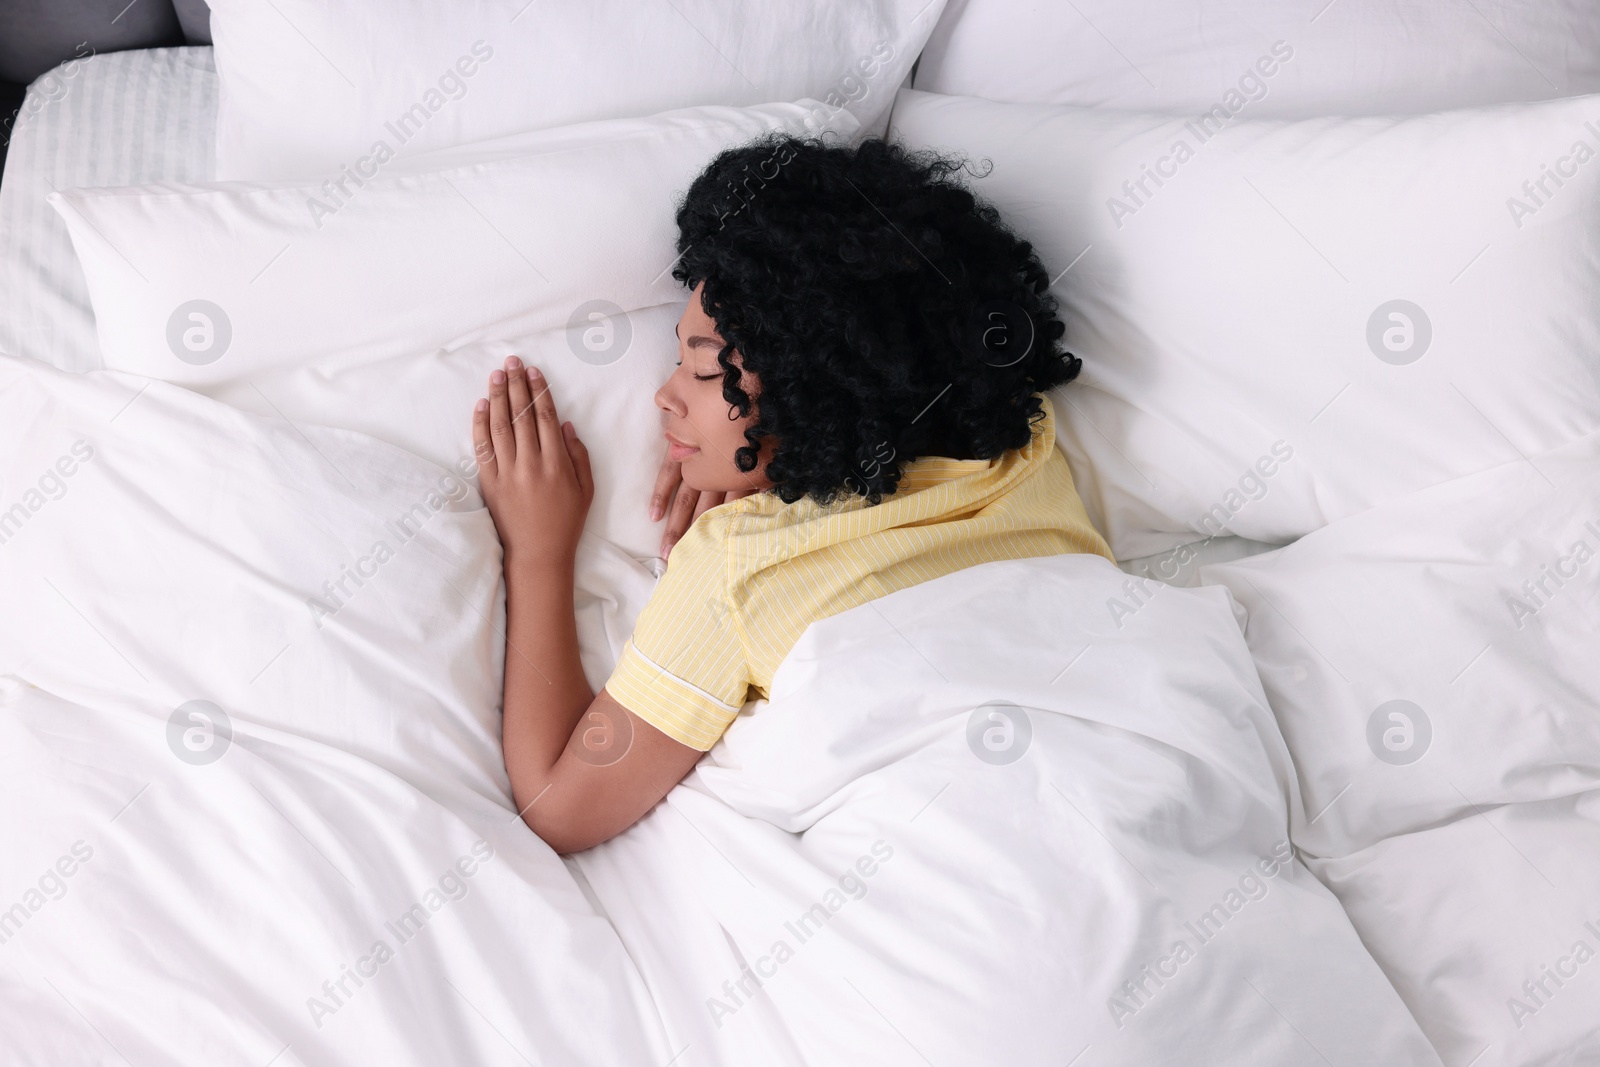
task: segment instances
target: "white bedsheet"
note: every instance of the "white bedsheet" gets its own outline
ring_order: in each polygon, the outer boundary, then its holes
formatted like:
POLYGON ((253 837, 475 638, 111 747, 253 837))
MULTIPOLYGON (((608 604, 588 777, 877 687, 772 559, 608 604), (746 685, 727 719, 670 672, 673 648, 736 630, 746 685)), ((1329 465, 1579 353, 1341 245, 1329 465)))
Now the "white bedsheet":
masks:
MULTIPOLYGON (((1296 861, 1284 862, 1288 812, 1299 802, 1284 749, 1225 596, 1218 590, 1163 590, 1121 618, 1107 603, 1125 592, 1123 573, 1090 556, 989 565, 896 594, 814 627, 778 672, 771 704, 747 710, 709 760, 624 837, 568 864, 516 820, 497 746, 502 611, 493 527, 472 490, 440 484, 441 468, 356 432, 292 425, 239 412, 206 397, 128 376, 66 373, 0 358, 0 1061, 51 1065, 127 1058, 132 1063, 1438 1063, 1335 901, 1296 861), (973 718, 997 700, 1025 710, 1004 719, 973 718), (419 504, 406 537, 391 524, 419 504)), ((586 544, 584 567, 615 567, 614 588, 648 592, 649 575, 586 544)), ((618 642, 638 602, 626 597, 593 607, 618 642)))

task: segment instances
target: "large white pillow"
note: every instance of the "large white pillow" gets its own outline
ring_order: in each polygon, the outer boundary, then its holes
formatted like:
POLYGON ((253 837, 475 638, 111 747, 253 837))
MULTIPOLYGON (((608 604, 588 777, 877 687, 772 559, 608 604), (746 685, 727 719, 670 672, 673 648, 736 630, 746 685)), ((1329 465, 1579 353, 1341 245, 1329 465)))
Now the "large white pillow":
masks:
POLYGON ((1155 553, 1195 537, 1230 534, 1278 544, 1387 499, 1559 445, 1600 426, 1600 254, 1591 236, 1600 219, 1600 96, 1401 118, 1232 121, 1203 132, 1193 120, 1046 105, 1003 104, 906 91, 890 128, 895 137, 992 161, 992 173, 971 182, 1038 248, 1063 302, 1067 347, 1086 361, 1082 379, 1060 391, 1058 426, 1085 501, 1119 558, 1155 553))
POLYGON ((447 4, 410 0, 374 5, 360 0, 212 0, 211 24, 220 86, 216 173, 222 179, 337 178, 381 141, 403 156, 530 130, 707 104, 744 105, 809 97, 850 108, 867 132, 880 132, 896 90, 903 83, 943 8, 944 0, 828 0, 751 5, 729 0, 688 0, 643 4, 628 0, 462 0, 447 4))
POLYGON ((673 330, 687 296, 669 270, 676 257, 675 201, 715 153, 771 130, 849 136, 857 127, 849 113, 803 101, 743 109, 715 106, 538 132, 418 159, 335 198, 315 185, 248 183, 65 191, 51 199, 68 223, 89 284, 106 368, 177 382, 260 414, 366 432, 451 468, 471 461, 470 410, 490 371, 513 351, 545 370, 564 417, 571 418, 591 450, 599 489, 587 529, 639 559, 656 556, 661 535, 647 515, 647 500, 662 442, 652 394, 671 371, 676 346, 673 330))
POLYGON ((1484 104, 1544 99, 1600 91, 1600 7, 1588 0, 1320 0, 1289 5, 1279 0, 1080 0, 1059 5, 1031 0, 950 0, 922 55, 914 84, 917 90, 1014 102, 1039 102, 1199 113, 1220 104, 1256 117, 1410 113, 1484 104))
POLYGON ((1296 828, 1296 844, 1314 856, 1339 857, 1391 837, 1462 819, 1499 805, 1548 801, 1600 787, 1600 658, 1594 654, 1600 609, 1600 432, 1552 451, 1450 482, 1341 520, 1278 551, 1201 569, 1203 582, 1224 584, 1248 613, 1247 640, 1299 772, 1307 822, 1296 828))
POLYGON ((220 183, 64 190, 50 200, 67 221, 87 278, 106 366, 188 385, 210 384, 330 355, 368 359, 565 326, 580 304, 603 299, 627 311, 680 298, 682 288, 669 274, 676 255, 675 202, 716 153, 775 129, 803 135, 830 129, 849 137, 855 121, 842 111, 805 101, 744 108, 713 106, 548 130, 430 156, 336 187, 320 182, 220 183), (198 299, 216 307, 185 308, 198 299))

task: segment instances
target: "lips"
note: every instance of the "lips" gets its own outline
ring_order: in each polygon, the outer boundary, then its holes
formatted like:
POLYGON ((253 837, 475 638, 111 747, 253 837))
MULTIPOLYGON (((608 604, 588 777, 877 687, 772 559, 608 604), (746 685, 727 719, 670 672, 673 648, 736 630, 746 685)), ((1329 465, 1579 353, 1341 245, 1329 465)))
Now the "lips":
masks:
POLYGON ((699 448, 684 444, 669 433, 664 434, 668 444, 668 457, 673 461, 680 461, 699 452, 699 448))

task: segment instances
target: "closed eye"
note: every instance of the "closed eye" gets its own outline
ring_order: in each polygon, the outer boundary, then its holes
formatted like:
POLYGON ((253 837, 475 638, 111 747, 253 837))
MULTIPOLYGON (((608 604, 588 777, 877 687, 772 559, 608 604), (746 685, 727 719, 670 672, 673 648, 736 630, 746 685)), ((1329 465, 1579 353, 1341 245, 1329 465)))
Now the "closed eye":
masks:
MULTIPOLYGON (((720 371, 712 374, 704 375, 696 374, 691 376, 698 381, 712 381, 721 379, 723 376, 720 371)), ((682 363, 681 359, 674 362, 676 367, 681 367, 682 363)))

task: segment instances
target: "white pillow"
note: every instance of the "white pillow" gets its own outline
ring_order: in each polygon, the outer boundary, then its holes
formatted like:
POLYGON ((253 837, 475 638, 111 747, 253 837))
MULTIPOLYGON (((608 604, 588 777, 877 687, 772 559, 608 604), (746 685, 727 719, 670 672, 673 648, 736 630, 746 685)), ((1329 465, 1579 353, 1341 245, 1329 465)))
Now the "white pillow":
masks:
POLYGON ((87 277, 106 366, 188 385, 210 384, 326 356, 376 358, 565 326, 579 305, 603 299, 627 311, 681 298, 683 289, 669 274, 676 257, 675 202, 716 153, 775 129, 803 135, 826 127, 853 134, 855 121, 847 114, 804 101, 739 108, 713 106, 567 127, 434 156, 337 190, 322 183, 227 183, 64 190, 50 201, 66 219, 87 277), (215 307, 186 308, 199 299, 215 307))
POLYGON ((924 49, 914 84, 918 90, 1015 102, 1038 102, 1199 113, 1220 104, 1254 117, 1410 113, 1476 105, 1544 99, 1600 91, 1600 7, 1588 0, 1320 0, 1290 5, 1277 0, 1161 0, 1136 4, 1115 0, 1080 0, 1060 5, 1028 0, 951 0, 924 49))
POLYGON ((1553 451, 1444 484, 1339 521, 1273 553, 1202 569, 1202 581, 1224 584, 1248 612, 1247 640, 1300 775, 1306 822, 1295 828, 1297 845, 1314 856, 1339 857, 1381 841, 1507 804, 1548 801, 1600 787, 1600 662, 1593 650, 1600 625, 1600 437, 1599 432, 1553 451))
POLYGON ((940 14, 944 0, 855 0, 747 5, 727 0, 690 0, 645 4, 624 0, 458 0, 448 5, 412 0, 375 5, 357 0, 212 0, 211 25, 220 85, 216 173, 222 179, 336 178, 381 141, 403 156, 524 131, 708 104, 745 105, 810 97, 849 108, 870 134, 881 131, 888 109, 940 14))
POLYGON ((668 270, 676 258, 675 201, 715 153, 771 130, 856 132, 850 114, 804 102, 740 109, 716 106, 539 132, 418 160, 356 188, 340 205, 315 185, 234 183, 65 191, 51 200, 67 221, 87 277, 106 367, 176 382, 260 414, 367 432, 449 468, 471 459, 470 410, 490 371, 514 351, 545 371, 564 417, 572 420, 592 452, 599 489, 587 530, 642 560, 657 555, 661 533, 648 519, 647 499, 662 444, 653 394, 670 371, 677 345, 672 331, 687 296, 668 270))
POLYGON ((1058 427, 1086 503, 1119 558, 1154 553, 1200 536, 1228 534, 1279 544, 1386 499, 1559 445, 1600 426, 1600 259, 1590 235, 1600 221, 1600 97, 1401 118, 1235 121, 1205 133, 1187 119, 1056 106, 1008 104, 903 92, 890 132, 899 139, 992 160, 992 174, 972 182, 1038 249, 1063 302, 1067 347, 1086 361, 1081 380, 1060 391, 1058 427), (1546 167, 1568 171, 1559 189, 1546 167))

